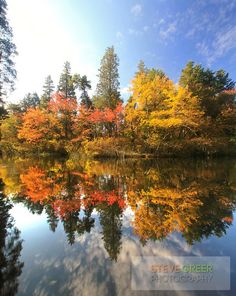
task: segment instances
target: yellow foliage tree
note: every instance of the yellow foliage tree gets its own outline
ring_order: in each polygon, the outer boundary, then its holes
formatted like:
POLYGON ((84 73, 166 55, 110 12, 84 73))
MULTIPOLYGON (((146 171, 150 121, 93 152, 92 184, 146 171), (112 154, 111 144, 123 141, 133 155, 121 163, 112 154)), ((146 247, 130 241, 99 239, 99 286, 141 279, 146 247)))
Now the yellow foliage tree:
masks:
POLYGON ((184 139, 195 135, 203 120, 203 114, 197 97, 194 97, 188 89, 174 84, 171 80, 164 75, 160 75, 159 71, 153 70, 140 73, 133 78, 131 89, 132 95, 125 109, 126 130, 127 134, 135 141, 135 139, 143 139, 146 144, 150 149, 154 149, 158 148, 160 144, 173 139, 184 139))

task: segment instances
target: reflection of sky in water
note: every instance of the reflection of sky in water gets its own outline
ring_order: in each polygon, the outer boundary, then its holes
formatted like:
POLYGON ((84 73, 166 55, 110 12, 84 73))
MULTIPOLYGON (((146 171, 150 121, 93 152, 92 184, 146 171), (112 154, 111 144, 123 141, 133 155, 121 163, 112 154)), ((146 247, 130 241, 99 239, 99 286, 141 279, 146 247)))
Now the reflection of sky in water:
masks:
POLYGON ((232 213, 236 206, 236 177, 235 162, 231 160, 215 162, 207 161, 192 162, 163 160, 156 163, 130 161, 121 165, 111 161, 102 163, 98 162, 78 165, 72 168, 64 163, 56 162, 42 164, 40 161, 34 164, 30 161, 21 163, 10 162, 0 168, 0 176, 3 180, 5 192, 15 204, 10 213, 14 218, 23 240, 23 248, 20 253, 20 259, 24 264, 23 271, 19 278, 18 295, 97 295, 102 296, 113 295, 236 295, 236 258, 235 253, 236 229, 233 224, 232 213), (231 292, 201 291, 174 292, 152 291, 148 292, 132 291, 130 287, 131 264, 136 256, 155 256, 159 258, 177 256, 231 256, 231 292), (189 245, 186 241, 194 241, 193 246, 189 245), (84 203, 79 203, 82 197, 84 203), (163 239, 153 241, 158 237, 163 239))
POLYGON ((23 231, 30 228, 36 227, 41 224, 46 222, 46 216, 43 212, 41 215, 37 214, 34 214, 30 212, 29 211, 24 205, 20 204, 16 204, 11 210, 10 213, 14 218, 15 222, 15 226, 23 231))
POLYGON ((18 295, 123 295, 236 295, 232 292, 200 291, 188 291, 184 292, 180 291, 173 292, 165 291, 132 291, 130 288, 130 268, 132 260, 132 256, 155 256, 159 257, 184 256, 231 256, 231 268, 232 274, 231 285, 235 292, 235 283, 234 283, 236 262, 235 259, 235 248, 236 228, 232 226, 227 231, 227 235, 220 238, 212 237, 202 240, 202 242, 189 246, 182 237, 180 233, 172 233, 167 238, 162 241, 148 241, 145 246, 141 244, 138 237, 133 234, 131 223, 133 216, 131 208, 126 209, 123 216, 122 239, 122 247, 117 262, 112 262, 109 258, 108 254, 104 247, 104 243, 102 239, 101 228, 98 218, 98 214, 95 210, 92 215, 96 219, 95 226, 90 233, 85 233, 80 236, 76 236, 76 241, 71 247, 67 242, 66 237, 61 222, 58 226, 55 233, 51 232, 46 221, 46 216, 44 213, 40 215, 31 213, 22 205, 18 204, 10 211, 15 219, 16 225, 21 231, 21 235, 24 240, 21 258, 25 265, 20 280, 20 284, 18 295))

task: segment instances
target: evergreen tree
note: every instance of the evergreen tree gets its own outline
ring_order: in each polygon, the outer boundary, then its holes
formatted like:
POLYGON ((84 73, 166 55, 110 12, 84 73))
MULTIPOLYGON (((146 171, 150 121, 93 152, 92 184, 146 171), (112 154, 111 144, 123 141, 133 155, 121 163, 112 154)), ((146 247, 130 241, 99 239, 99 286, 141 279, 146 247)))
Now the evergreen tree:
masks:
POLYGON ((55 232, 58 225, 59 219, 55 213, 55 211, 51 205, 50 204, 45 206, 47 215, 47 222, 49 225, 50 230, 53 232, 55 232))
POLYGON ((104 246, 108 253, 111 260, 115 260, 116 261, 121 249, 121 244, 122 244, 121 240, 122 232, 121 230, 122 226, 122 211, 116 202, 115 204, 111 205, 104 205, 104 206, 100 211, 100 223, 102 227, 102 238, 104 242, 104 246))
POLYGON ((9 214, 12 207, 11 203, 7 200, 6 196, 2 192, 4 184, 0 178, 0 295, 16 295, 18 290, 19 282, 19 276, 21 275, 24 264, 21 260, 22 240, 20 237, 20 231, 14 226, 14 222, 13 217, 9 214))
POLYGON ((105 54, 102 58, 98 76, 99 77, 99 81, 97 85, 97 91, 96 96, 94 99, 94 103, 97 108, 102 109, 106 108, 106 107, 114 109, 121 100, 120 98, 119 85, 120 87, 119 79, 119 75, 118 71, 119 61, 118 57, 114 50, 114 46, 107 48, 105 54))
POLYGON ((8 114, 22 113, 20 112, 22 112, 20 103, 11 103, 9 104, 8 104, 6 109, 7 109, 8 114))
POLYGON ((24 98, 20 104, 22 112, 24 112, 30 108, 35 108, 39 106, 40 102, 39 96, 38 95, 35 91, 34 93, 28 93, 24 98))
POLYGON ((0 103, 3 103, 4 99, 8 92, 12 90, 14 86, 14 81, 16 77, 16 71, 14 68, 14 60, 13 62, 14 57, 17 53, 15 44, 11 41, 13 36, 11 27, 9 25, 6 14, 7 14, 7 4, 5 0, 0 0, 0 103))
POLYGON ((148 69, 147 68, 145 65, 144 61, 142 60, 140 60, 137 68, 138 68, 136 73, 134 74, 137 75, 142 73, 146 73, 148 69))
POLYGON ((73 245, 75 241, 75 237, 77 229, 77 227, 80 221, 79 218, 79 212, 81 211, 77 210, 79 211, 68 212, 66 216, 62 218, 62 222, 64 227, 64 230, 67 236, 67 240, 70 245, 73 245))
POLYGON ((3 119, 5 119, 8 113, 3 104, 1 107, 0 105, 0 120, 3 119))
POLYGON ((94 227, 95 219, 91 217, 91 215, 93 211, 93 207, 89 207, 84 209, 84 215, 82 219, 79 222, 77 226, 77 233, 80 235, 86 232, 90 233, 91 229, 94 227))
POLYGON ((80 97, 81 101, 81 105, 85 106, 88 109, 92 106, 92 102, 89 97, 88 94, 87 90, 91 89, 91 82, 88 80, 86 74, 79 79, 78 86, 81 91, 82 92, 80 97))
POLYGON ((206 115, 215 118, 219 115, 223 107, 228 104, 232 104, 235 99, 235 94, 229 95, 225 95, 225 91, 233 90, 235 86, 235 82, 230 79, 228 73, 221 69, 221 70, 214 72, 209 69, 205 69, 200 65, 190 61, 182 71, 179 83, 182 86, 187 87, 191 91, 193 95, 199 98, 203 109, 206 115))
POLYGON ((44 86, 43 87, 43 94, 41 98, 40 103, 41 107, 45 108, 50 100, 52 94, 54 90, 54 86, 53 81, 50 75, 46 77, 44 86))
POLYGON ((75 91, 76 85, 77 87, 79 77, 78 75, 74 75, 74 77, 71 73, 71 67, 69 62, 67 61, 66 61, 61 75, 59 81, 58 87, 58 91, 63 92, 65 96, 65 98, 76 98, 75 91))

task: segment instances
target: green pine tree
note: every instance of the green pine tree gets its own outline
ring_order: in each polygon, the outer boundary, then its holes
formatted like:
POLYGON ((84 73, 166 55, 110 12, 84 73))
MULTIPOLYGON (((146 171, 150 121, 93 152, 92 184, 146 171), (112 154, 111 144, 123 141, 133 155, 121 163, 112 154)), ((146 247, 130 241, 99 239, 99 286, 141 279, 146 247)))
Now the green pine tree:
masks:
POLYGON ((38 95, 35 91, 34 93, 28 93, 23 99, 20 104, 21 110, 22 112, 26 112, 29 108, 35 108, 39 106, 40 102, 40 100, 38 95))
POLYGON ((94 99, 94 103, 97 108, 102 109, 106 108, 106 107, 114 109, 121 100, 120 98, 119 85, 120 87, 119 79, 119 75, 118 71, 119 61, 118 57, 114 50, 114 46, 107 48, 105 54, 102 58, 98 76, 99 77, 99 81, 97 85, 96 97, 94 99))
POLYGON ((92 102, 89 97, 87 90, 91 89, 91 82, 88 80, 86 74, 79 79, 78 86, 81 91, 81 95, 80 97, 81 101, 81 105, 85 106, 88 110, 92 105, 92 102))
POLYGON ((47 105, 50 100, 52 94, 54 90, 54 86, 53 81, 50 75, 46 77, 44 86, 43 87, 43 95, 41 97, 40 101, 40 105, 42 108, 46 108, 47 105))
POLYGON ((200 99, 201 105, 205 113, 205 115, 210 117, 215 118, 220 114, 223 107, 228 104, 234 102, 235 98, 235 94, 225 96, 222 91, 228 90, 232 90, 235 86, 235 82, 230 79, 228 73, 221 69, 215 72, 209 69, 205 69, 199 64, 195 64, 191 60, 182 71, 179 83, 181 86, 188 87, 192 94, 200 99))
POLYGON ((7 4, 5 0, 0 0, 0 104, 2 104, 0 111, 0 118, 4 112, 3 104, 6 97, 9 92, 13 90, 14 86, 14 82, 16 77, 16 71, 14 67, 14 57, 17 53, 16 51, 16 47, 12 40, 13 36, 12 30, 9 24, 7 17, 7 4))
POLYGON ((102 227, 102 238, 104 242, 104 246, 109 255, 110 259, 116 261, 120 252, 121 248, 121 242, 122 230, 121 232, 122 224, 122 211, 116 202, 115 204, 111 205, 104 205, 100 211, 100 223, 102 227))
POLYGON ((136 73, 135 74, 137 75, 141 73, 146 73, 147 69, 148 70, 146 66, 145 65, 144 61, 142 60, 140 60, 138 65, 137 68, 138 68, 136 73))
POLYGON ((75 92, 76 87, 78 83, 79 76, 78 75, 74 75, 74 77, 71 73, 71 67, 69 62, 67 60, 64 65, 64 67, 60 77, 58 87, 58 91, 63 92, 66 98, 74 98, 76 97, 75 92))

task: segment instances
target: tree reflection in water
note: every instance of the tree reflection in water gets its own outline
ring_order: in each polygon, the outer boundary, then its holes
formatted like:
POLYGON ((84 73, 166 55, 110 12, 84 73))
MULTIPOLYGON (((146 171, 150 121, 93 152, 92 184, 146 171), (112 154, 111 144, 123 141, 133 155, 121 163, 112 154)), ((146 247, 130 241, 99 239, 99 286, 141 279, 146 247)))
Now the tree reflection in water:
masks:
POLYGON ((23 264, 19 259, 22 248, 22 241, 20 238, 20 231, 14 226, 14 222, 12 217, 10 216, 9 212, 12 206, 3 193, 4 184, 0 178, 0 295, 7 295, 11 296, 16 294, 18 289, 18 278, 22 272, 23 264))
POLYGON ((180 232, 187 242, 191 244, 213 235, 220 236, 224 235, 228 227, 232 224, 234 211, 236 203, 235 192, 236 186, 234 174, 234 164, 230 161, 225 160, 220 163, 216 161, 185 161, 161 160, 156 163, 152 161, 132 161, 114 162, 82 161, 76 162, 70 160, 66 162, 43 163, 31 161, 31 166, 20 166, 16 169, 19 174, 19 184, 15 184, 15 188, 21 188, 14 196, 13 201, 23 203, 31 212, 40 214, 44 210, 48 216, 47 220, 51 230, 55 232, 59 221, 62 222, 69 244, 73 244, 77 235, 81 235, 86 232, 90 232, 94 225, 93 213, 98 213, 102 230, 102 237, 105 248, 112 260, 116 260, 121 249, 122 227, 124 213, 127 208, 132 209, 134 216, 132 223, 133 231, 144 244, 149 240, 159 240, 165 238, 174 231, 180 232))

